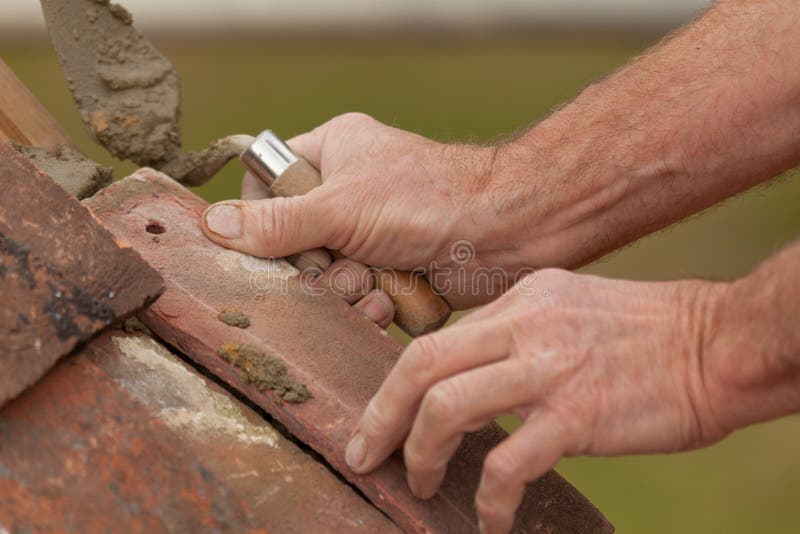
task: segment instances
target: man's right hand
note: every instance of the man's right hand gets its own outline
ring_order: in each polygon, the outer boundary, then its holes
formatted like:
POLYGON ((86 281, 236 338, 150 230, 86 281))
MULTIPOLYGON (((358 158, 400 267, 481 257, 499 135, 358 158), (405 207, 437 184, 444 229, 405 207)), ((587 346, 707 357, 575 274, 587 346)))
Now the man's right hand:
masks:
MULTIPOLYGON (((293 150, 321 171, 323 185, 304 196, 257 200, 231 200, 214 205, 206 212, 204 229, 209 238, 221 245, 260 257, 280 257, 322 246, 341 251, 350 258, 373 266, 406 269, 425 268, 433 284, 458 309, 488 302, 513 285, 514 280, 506 280, 523 266, 518 252, 527 202, 511 202, 519 196, 497 181, 491 170, 497 147, 442 144, 408 132, 389 127, 365 115, 352 113, 338 117, 310 132, 287 141, 293 150), (492 268, 491 276, 475 277, 471 273, 478 268, 492 268), (478 281, 475 287, 458 286, 458 279, 478 281), (220 205, 235 207, 238 212, 230 209, 219 210, 220 205)), ((244 198, 256 196, 261 186, 254 177, 247 175, 243 184, 244 198)))

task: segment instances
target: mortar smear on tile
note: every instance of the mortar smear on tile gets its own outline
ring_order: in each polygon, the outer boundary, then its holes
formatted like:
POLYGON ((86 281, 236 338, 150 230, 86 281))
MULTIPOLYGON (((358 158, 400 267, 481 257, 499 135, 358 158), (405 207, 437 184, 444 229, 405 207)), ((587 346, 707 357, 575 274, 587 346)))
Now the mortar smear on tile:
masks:
POLYGON ((309 399, 312 395, 306 386, 289 376, 285 364, 276 358, 267 355, 254 347, 239 343, 229 342, 223 344, 218 351, 219 355, 240 369, 244 380, 249 383, 254 384, 260 391, 272 391, 278 402, 301 403, 309 399))

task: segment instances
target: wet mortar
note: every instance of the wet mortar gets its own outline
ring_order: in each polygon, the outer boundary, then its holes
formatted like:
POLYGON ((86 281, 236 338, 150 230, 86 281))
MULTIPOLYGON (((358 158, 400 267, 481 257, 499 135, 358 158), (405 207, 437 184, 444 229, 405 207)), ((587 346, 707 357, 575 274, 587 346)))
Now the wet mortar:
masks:
POLYGON ((61 145, 51 152, 43 148, 27 146, 12 142, 11 144, 15 149, 33 162, 39 170, 48 175, 70 194, 80 199, 87 198, 112 182, 112 171, 110 167, 100 165, 86 158, 82 154, 66 145, 61 145))
POLYGON ((131 15, 122 7, 104 0, 88 0, 66 4, 58 0, 43 0, 42 4, 50 33, 69 85, 84 122, 92 135, 118 159, 137 159, 141 165, 153 166, 179 152, 181 144, 178 125, 179 111, 179 80, 171 63, 133 27, 131 15))
POLYGON ((42 0, 47 26, 74 99, 89 133, 115 157, 122 160, 130 160, 141 166, 153 167, 188 185, 200 185, 212 177, 229 161, 242 153, 253 139, 249 135, 234 135, 216 141, 203 151, 183 154, 179 122, 181 97, 178 74, 171 62, 134 27, 132 15, 123 7, 105 0, 87 0, 65 4, 59 0, 42 0))
POLYGON ((289 376, 285 364, 276 358, 267 355, 254 347, 244 344, 233 342, 226 342, 219 348, 218 353, 221 357, 237 367, 242 371, 242 377, 246 382, 255 385, 260 391, 271 391, 278 402, 299 403, 305 402, 313 396, 306 386, 289 376))

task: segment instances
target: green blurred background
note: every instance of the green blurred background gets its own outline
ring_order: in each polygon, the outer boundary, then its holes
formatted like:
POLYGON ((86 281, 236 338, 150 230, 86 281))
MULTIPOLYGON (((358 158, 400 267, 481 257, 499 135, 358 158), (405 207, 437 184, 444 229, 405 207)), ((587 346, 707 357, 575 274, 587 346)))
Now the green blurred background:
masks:
MULTIPOLYGON (((657 41, 660 36, 618 37, 583 33, 532 37, 438 39, 395 36, 384 39, 324 39, 268 40, 230 37, 212 40, 155 40, 180 70, 183 86, 183 132, 187 148, 200 148, 212 139, 233 133, 255 133, 268 127, 287 137, 303 132, 342 112, 363 111, 384 122, 441 140, 493 141, 540 119, 587 84, 610 72, 657 41)), ((714 447, 691 453, 645 457, 566 459, 557 469, 597 504, 621 532, 673 533, 678 532, 797 532, 800 528, 800 454, 800 417, 795 416, 741 431, 714 447)), ((800 181, 791 174, 642 241, 583 270, 607 276, 641 279, 699 277, 730 279, 744 274, 800 232, 800 181)), ((0 37, 0 55, 42 101, 89 156, 114 166, 118 178, 133 170, 131 166, 113 161, 86 137, 48 43, 38 38, 5 40, 0 37)), ((210 201, 237 196, 242 169, 236 162, 198 193, 210 201)), ((511 430, 517 422, 507 417, 502 423, 511 430)))

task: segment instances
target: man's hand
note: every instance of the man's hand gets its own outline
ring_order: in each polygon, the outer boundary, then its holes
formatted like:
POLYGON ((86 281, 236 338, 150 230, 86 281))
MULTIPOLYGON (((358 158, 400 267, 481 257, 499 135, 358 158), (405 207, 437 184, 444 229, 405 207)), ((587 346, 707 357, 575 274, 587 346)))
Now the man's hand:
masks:
POLYGON ((346 461, 356 473, 368 473, 403 443, 410 488, 420 498, 431 498, 442 481, 449 460, 466 432, 477 430, 502 413, 516 413, 525 424, 488 454, 475 503, 485 534, 510 530, 527 481, 535 480, 564 456, 657 453, 680 451, 711 444, 736 429, 800 410, 800 333, 795 322, 800 311, 800 244, 792 245, 745 278, 732 283, 693 281, 650 283, 611 280, 550 269, 528 276, 506 295, 444 330, 415 340, 404 353, 366 409, 347 448, 346 461))
MULTIPOLYGON (((373 289, 374 281, 366 265, 349 259, 341 259, 333 261, 329 253, 323 249, 303 250, 305 255, 313 259, 316 266, 323 268, 323 272, 306 272, 301 274, 308 277, 309 284, 331 292, 343 299, 368 318, 383 328, 389 327, 394 317, 394 305, 390 297, 384 292, 378 289, 373 289)), ((262 246, 252 243, 252 238, 245 235, 238 239, 229 237, 243 231, 244 216, 252 218, 248 202, 232 201, 216 205, 222 208, 217 210, 210 222, 216 227, 209 227, 207 217, 204 221, 203 230, 213 240, 226 246, 256 255, 264 255, 262 246)), ((248 172, 243 179, 241 197, 242 201, 255 201, 251 204, 260 205, 264 199, 270 198, 269 191, 265 184, 248 172)), ((252 225, 252 220, 247 224, 252 225)))
POLYGON ((714 331, 717 305, 726 285, 705 282, 645 283, 618 281, 546 269, 521 281, 511 292, 445 330, 417 339, 409 346, 367 408, 347 448, 346 461, 356 473, 369 473, 405 441, 404 454, 410 488, 420 498, 431 498, 443 480, 448 462, 466 432, 476 431, 503 413, 515 413, 524 420, 524 425, 487 455, 475 503, 484 532, 506 532, 511 526, 527 482, 537 479, 563 456, 669 452, 698 447, 719 440, 730 430, 719 425, 711 398, 720 398, 703 358, 709 333, 714 331))
MULTIPOLYGON (((367 116, 353 113, 337 117, 311 132, 287 141, 291 148, 321 171, 324 184, 303 197, 237 201, 227 201, 212 206, 205 216, 204 230, 209 238, 222 245, 261 257, 282 256, 321 246, 341 251, 352 260, 380 267, 429 270, 429 279, 456 309, 489 302, 514 284, 509 278, 525 266, 518 249, 529 233, 524 230, 534 205, 526 199, 536 191, 495 181, 490 172, 496 147, 443 144, 384 125, 367 116), (480 280, 476 286, 456 291, 456 266, 462 275, 489 266, 493 269, 493 277, 465 277, 480 280), (467 258, 453 254, 453 245, 462 242, 468 243, 467 258)), ((243 199, 264 198, 265 190, 253 176, 246 175, 243 185, 243 199)))

